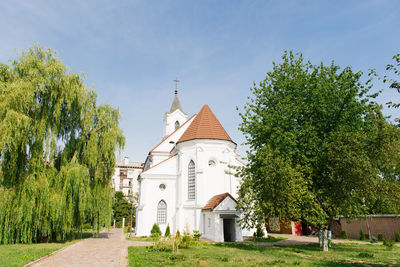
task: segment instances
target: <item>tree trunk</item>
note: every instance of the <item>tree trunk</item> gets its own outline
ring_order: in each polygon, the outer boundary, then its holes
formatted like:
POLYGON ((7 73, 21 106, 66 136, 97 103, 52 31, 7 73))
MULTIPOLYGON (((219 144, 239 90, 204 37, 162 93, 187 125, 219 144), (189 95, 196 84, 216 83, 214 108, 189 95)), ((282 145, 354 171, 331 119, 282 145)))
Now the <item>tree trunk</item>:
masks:
POLYGON ((366 217, 365 215, 366 219, 366 223, 368 232, 369 240, 372 240, 372 237, 369 224, 368 219, 367 215, 366 217))
POLYGON ((328 229, 323 229, 322 232, 322 247, 323 251, 328 251, 328 229))

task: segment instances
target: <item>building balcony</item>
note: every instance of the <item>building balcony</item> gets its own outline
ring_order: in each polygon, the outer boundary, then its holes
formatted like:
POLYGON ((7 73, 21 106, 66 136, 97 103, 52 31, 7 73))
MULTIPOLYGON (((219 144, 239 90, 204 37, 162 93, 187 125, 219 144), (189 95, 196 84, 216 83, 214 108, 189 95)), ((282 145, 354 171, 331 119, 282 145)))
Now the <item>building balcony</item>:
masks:
POLYGON ((132 188, 132 185, 128 185, 120 184, 119 188, 132 188))

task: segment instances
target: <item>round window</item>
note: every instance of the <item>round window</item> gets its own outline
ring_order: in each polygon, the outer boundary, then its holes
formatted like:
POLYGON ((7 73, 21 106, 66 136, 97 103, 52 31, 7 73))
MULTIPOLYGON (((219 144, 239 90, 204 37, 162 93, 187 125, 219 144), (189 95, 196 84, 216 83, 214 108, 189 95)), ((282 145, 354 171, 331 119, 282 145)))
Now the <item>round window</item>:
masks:
POLYGON ((210 160, 208 163, 208 164, 210 167, 214 167, 216 164, 214 160, 210 160))
POLYGON ((165 184, 160 184, 159 187, 160 190, 165 190, 166 186, 165 184))

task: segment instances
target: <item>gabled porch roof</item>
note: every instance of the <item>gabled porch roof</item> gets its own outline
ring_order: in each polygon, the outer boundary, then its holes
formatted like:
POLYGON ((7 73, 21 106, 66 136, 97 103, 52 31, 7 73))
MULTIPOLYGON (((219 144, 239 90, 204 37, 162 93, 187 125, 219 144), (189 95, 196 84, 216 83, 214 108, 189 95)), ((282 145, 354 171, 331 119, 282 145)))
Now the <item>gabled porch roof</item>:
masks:
POLYGON ((213 196, 202 209, 202 211, 207 211, 205 210, 213 211, 225 198, 230 197, 236 204, 237 202, 237 200, 232 196, 228 193, 227 192, 225 193, 213 196))

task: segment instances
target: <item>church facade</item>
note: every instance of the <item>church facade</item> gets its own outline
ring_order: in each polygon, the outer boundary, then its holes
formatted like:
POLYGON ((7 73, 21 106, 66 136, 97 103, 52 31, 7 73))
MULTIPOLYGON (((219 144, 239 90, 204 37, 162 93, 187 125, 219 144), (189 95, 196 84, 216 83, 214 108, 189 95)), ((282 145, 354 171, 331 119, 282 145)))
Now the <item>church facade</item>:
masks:
POLYGON ((145 161, 143 172, 138 176, 139 192, 139 199, 136 214, 136 235, 141 236, 148 236, 154 223, 158 223, 164 234, 167 224, 171 229, 171 233, 199 230, 203 237, 217 242, 230 241, 242 241, 245 233, 239 226, 238 221, 242 213, 236 209, 237 190, 241 179, 233 175, 231 166, 244 166, 235 151, 237 145, 232 140, 211 110, 208 105, 204 105, 198 114, 189 117, 183 111, 175 90, 175 97, 170 111, 165 114, 164 121, 164 139, 150 151, 145 161))

